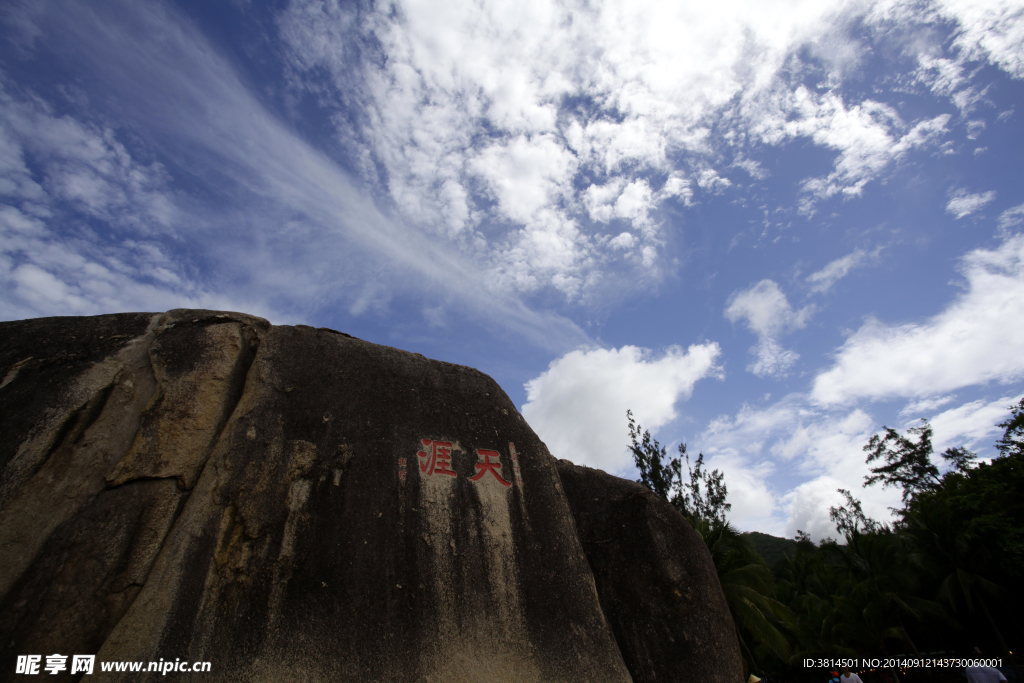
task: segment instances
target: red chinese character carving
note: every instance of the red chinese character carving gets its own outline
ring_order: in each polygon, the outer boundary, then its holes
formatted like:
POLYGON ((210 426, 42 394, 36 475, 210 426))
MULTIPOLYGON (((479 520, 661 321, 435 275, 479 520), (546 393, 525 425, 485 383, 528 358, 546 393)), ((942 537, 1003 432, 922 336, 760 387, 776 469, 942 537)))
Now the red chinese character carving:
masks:
POLYGON ((497 460, 501 457, 497 451, 481 449, 476 449, 476 453, 480 456, 484 458, 483 462, 477 463, 475 467, 478 472, 475 476, 468 478, 472 481, 479 481, 488 471, 504 486, 509 486, 512 484, 501 477, 499 471, 501 467, 500 461, 496 462, 491 462, 491 458, 497 460))
POLYGON ((421 442, 424 447, 429 447, 429 453, 424 451, 418 451, 417 455, 420 459, 420 470, 429 477, 434 473, 457 477, 457 473, 450 468, 452 444, 451 442, 433 441, 429 439, 422 439, 421 442))

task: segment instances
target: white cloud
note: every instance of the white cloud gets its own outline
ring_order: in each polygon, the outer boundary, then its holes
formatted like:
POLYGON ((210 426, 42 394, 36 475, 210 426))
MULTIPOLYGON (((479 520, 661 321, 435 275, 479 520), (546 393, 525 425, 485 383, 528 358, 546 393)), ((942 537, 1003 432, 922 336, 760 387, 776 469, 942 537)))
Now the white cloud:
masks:
POLYGON ((799 354, 794 351, 783 348, 771 338, 763 337, 752 350, 755 360, 746 368, 751 372, 760 377, 776 377, 783 376, 788 369, 793 366, 799 358, 799 354))
MULTIPOLYGON (((869 258, 869 254, 858 248, 851 253, 830 262, 823 268, 807 277, 806 281, 811 284, 811 291, 818 293, 827 292, 837 281, 848 275, 850 271, 866 262, 869 258)), ((880 252, 876 250, 871 256, 875 256, 880 252)))
MULTIPOLYGON (((849 489, 849 483, 835 477, 824 475, 798 485, 784 496, 781 502, 785 509, 786 517, 781 536, 794 538, 798 530, 808 534, 815 543, 827 538, 837 539, 839 535, 830 518, 830 508, 846 504, 843 497, 838 491, 839 487, 849 489)), ((888 516, 878 515, 866 508, 864 513, 873 518, 887 520, 888 516)), ((858 491, 855 496, 860 497, 858 491)))
POLYGON ((617 216, 631 221, 635 227, 641 228, 647 225, 649 221, 648 214, 652 206, 652 192, 646 180, 641 179, 629 183, 622 191, 615 203, 615 212, 617 216))
POLYGON ((184 307, 237 310, 244 309, 259 315, 268 313, 260 303, 211 293, 191 284, 183 283, 180 269, 159 243, 128 240, 119 245, 83 237, 74 237, 58 233, 43 220, 27 215, 15 207, 0 204, 0 287, 7 293, 0 304, 0 319, 16 319, 55 315, 91 315, 123 311, 165 310, 184 307))
POLYGON ((704 191, 713 193, 720 192, 732 185, 731 181, 725 178, 720 177, 714 169, 705 169, 697 175, 697 184, 704 191))
POLYGON ((66 202, 87 216, 105 221, 115 226, 148 232, 165 231, 179 218, 173 197, 167 188, 169 176, 159 163, 143 164, 134 159, 111 129, 83 123, 69 116, 55 116, 47 104, 39 99, 18 100, 13 97, 0 84, 0 146, 5 158, 0 164, 0 194, 14 201, 44 202, 51 201, 66 202), (42 170, 36 178, 26 165, 26 155, 30 155, 42 170))
MULTIPOLYGON (((864 487, 864 478, 871 473, 863 448, 882 425, 862 409, 830 409, 814 405, 807 395, 797 393, 764 407, 743 406, 734 416, 715 419, 696 440, 711 466, 723 470, 732 508, 731 519, 742 529, 756 529, 791 538, 799 529, 809 533, 815 540, 839 536, 829 519, 829 508, 845 502, 835 490, 847 488, 863 503, 866 515, 884 522, 891 519, 889 508, 900 506, 901 491, 879 485, 864 487)), ((941 467, 940 453, 948 447, 963 446, 976 450, 991 446, 1002 431, 995 425, 1008 417, 1008 408, 1021 398, 1012 396, 992 400, 984 399, 961 404, 932 417, 934 462, 941 467)), ((912 404, 899 414, 903 417, 915 417, 919 410, 930 411, 955 399, 948 396, 912 404)), ((918 424, 915 419, 905 425, 892 425, 902 430, 918 424)))
POLYGON ((935 410, 955 400, 956 395, 949 395, 945 396, 933 397, 913 401, 907 404, 899 413, 899 417, 914 420, 923 419, 930 419, 935 410))
MULTIPOLYGON (((582 196, 583 202, 592 220, 605 223, 617 219, 629 220, 636 229, 653 237, 654 233, 649 214, 655 206, 655 196, 646 180, 641 179, 626 183, 626 179, 618 178, 602 186, 592 185, 585 190, 582 196)), ((688 188, 684 185, 672 188, 680 195, 685 195, 688 188)), ((678 184, 679 179, 674 177, 678 184)))
POLYGON ((971 194, 962 189, 954 192, 946 206, 946 212, 954 216, 959 219, 976 212, 995 199, 996 193, 993 191, 971 194))
POLYGON ((633 464, 627 450, 628 438, 626 411, 631 409, 642 427, 654 431, 676 418, 675 405, 679 400, 689 398, 696 382, 703 378, 720 374, 716 362, 721 351, 716 343, 710 342, 684 348, 672 346, 659 356, 633 346, 611 349, 575 350, 553 361, 546 371, 526 384, 528 402, 522 407, 522 413, 531 426, 545 442, 553 455, 616 473, 629 469, 633 464))
POLYGON ((792 394, 775 403, 764 407, 743 406, 733 417, 722 417, 712 422, 697 440, 711 464, 726 463, 726 483, 729 489, 729 502, 733 504, 732 519, 742 528, 755 528, 792 538, 798 529, 808 532, 817 540, 837 534, 829 521, 828 508, 843 501, 836 491, 840 487, 850 489, 862 500, 869 515, 882 519, 889 519, 888 508, 899 502, 899 493, 877 487, 863 488, 863 477, 869 473, 863 448, 876 428, 873 419, 862 410, 824 410, 809 404, 804 394, 792 394))
POLYGON ((1004 397, 993 401, 983 400, 976 400, 945 411, 933 417, 930 422, 933 430, 933 447, 937 454, 950 447, 965 446, 973 450, 991 446, 1002 434, 1002 429, 995 426, 1009 417, 1009 408, 1020 401, 1019 397, 1004 397))
POLYGON ((583 193, 583 201, 592 220, 607 223, 615 217, 615 202, 622 190, 625 183, 624 179, 613 179, 612 181, 603 185, 590 185, 583 193))
MULTIPOLYGON (((517 277, 514 258, 560 273, 581 258, 575 247, 575 227, 546 206, 534 211, 517 244, 504 243, 501 253, 514 257, 497 270, 489 260, 438 241, 415 225, 386 216, 338 164, 271 114, 200 34, 166 5, 127 2, 98 9, 88 3, 42 4, 33 19, 41 36, 60 36, 50 44, 72 52, 119 104, 117 113, 125 124, 147 130, 150 143, 171 155, 179 169, 198 169, 194 181, 214 192, 225 191, 206 205, 196 200, 173 219, 176 232, 170 246, 205 255, 204 272, 214 272, 221 298, 254 313, 284 311, 273 316, 279 321, 340 307, 358 314, 402 291, 411 297, 452 296, 469 312, 519 334, 541 346, 560 350, 583 343, 587 338, 573 323, 555 314, 531 310, 506 285, 517 277)), ((78 209, 139 236, 138 216, 148 217, 148 229, 164 228, 167 211, 183 209, 166 190, 171 183, 160 167, 135 162, 114 133, 73 118, 50 116, 43 105, 7 106, 7 111, 29 111, 7 129, 6 138, 14 140, 43 166, 41 187, 50 195, 75 204, 78 209)), ((565 153, 542 137, 511 141, 494 154, 494 164, 511 175, 488 186, 511 213, 519 199, 529 203, 538 191, 548 198, 558 195, 558 187, 557 166, 565 153)), ((466 234, 471 219, 459 173, 431 187, 431 196, 440 197, 445 232, 466 234)), ((181 304, 203 290, 204 282, 172 289, 181 304)), ((158 280, 190 280, 186 262, 182 272, 147 271, 158 280)), ((3 187, 32 188, 16 172, 3 187)), ((104 242, 95 257, 122 253, 104 242)), ((416 164, 431 164, 437 157, 431 153, 415 156, 416 164)), ((423 149, 413 146, 404 150, 413 156, 434 144, 423 137, 423 149)), ((569 277, 554 284, 570 292, 574 285, 569 277)), ((435 120, 425 115, 419 119, 428 128, 435 120)), ((62 273, 43 267, 60 281, 62 273)))
POLYGON ((1006 232, 1015 227, 1024 223, 1024 203, 1023 203, 1005 210, 1001 213, 998 219, 998 227, 1001 231, 1006 232))
POLYGON ((843 80, 863 75, 862 57, 880 43, 918 58, 917 81, 965 111, 982 96, 964 60, 985 58, 1016 75, 1020 24, 1011 0, 992 0, 981 10, 962 0, 922 4, 905 0, 760 2, 741 0, 697 6, 657 0, 505 3, 498 0, 454 0, 445 3, 397 2, 362 11, 344 3, 293 0, 279 18, 295 84, 322 99, 336 99, 369 113, 355 121, 339 116, 338 137, 361 152, 366 179, 387 193, 407 222, 467 253, 482 254, 503 287, 528 292, 555 287, 568 298, 587 301, 599 283, 613 281, 645 288, 667 271, 667 229, 658 218, 664 202, 676 197, 689 207, 698 187, 702 196, 737 191, 724 169, 742 167, 756 182, 767 175, 750 157, 751 147, 803 140, 835 153, 832 171, 805 180, 799 208, 807 215, 829 197, 854 198, 914 152, 942 143, 950 115, 903 121, 893 106, 861 95, 839 94, 843 80), (623 230, 615 220, 631 221, 637 258, 622 258, 622 244, 609 240, 623 230), (952 31, 958 47, 950 51, 941 38, 952 31), (904 40, 901 32, 919 29, 920 39, 904 40), (806 81, 822 67, 820 88, 806 81), (853 26, 863 26, 872 36, 855 36, 853 26), (544 243, 554 249, 553 258, 543 258, 544 243), (515 156, 528 145, 531 157, 515 156))
POLYGON ((628 250, 636 243, 636 239, 631 233, 623 232, 609 242, 610 245, 615 248, 628 250))
POLYGON ((774 463, 766 459, 754 461, 732 453, 720 452, 705 458, 705 470, 710 471, 717 469, 722 473, 727 487, 727 501, 731 506, 728 516, 729 520, 745 529, 768 529, 779 532, 779 525, 775 516, 777 512, 777 496, 767 482, 769 477, 776 469, 774 463))
POLYGON ((661 198, 675 197, 679 197, 686 206, 692 205, 693 192, 688 179, 682 176, 677 173, 673 173, 667 180, 659 194, 661 198))
POLYGON ((505 144, 493 145, 482 150, 479 155, 470 161, 470 167, 486 181, 496 196, 501 215, 509 220, 524 224, 531 222, 539 211, 549 207, 569 192, 568 183, 574 173, 576 161, 572 153, 556 143, 550 136, 542 135, 530 139, 521 135, 505 144))
POLYGON ((914 150, 936 144, 947 131, 946 126, 951 117, 946 114, 919 120, 909 125, 902 120, 894 108, 886 104, 870 100, 849 104, 833 90, 818 93, 803 85, 792 87, 780 81, 772 89, 753 93, 742 102, 741 111, 749 126, 750 134, 766 144, 778 145, 795 138, 806 138, 820 146, 838 151, 833 171, 826 176, 809 178, 801 184, 805 195, 800 206, 803 213, 812 214, 818 202, 836 195, 849 198, 861 195, 866 185, 914 150))
POLYGON ((798 311, 794 311, 778 284, 769 279, 765 279, 748 289, 737 292, 731 296, 725 312, 725 317, 734 323, 744 319, 751 330, 760 336, 774 337, 786 331, 804 327, 812 311, 811 307, 806 307, 798 311))
POLYGON ((5 153, 0 169, 0 286, 7 293, 0 307, 0 318, 9 319, 56 315, 95 314, 129 310, 165 310, 178 307, 226 308, 246 300, 211 294, 185 281, 184 269, 170 253, 176 236, 169 226, 181 216, 168 185, 168 174, 158 163, 140 164, 116 137, 113 130, 82 122, 67 115, 58 117, 38 98, 19 99, 0 89, 0 145, 5 153), (112 235, 107 236, 82 225, 81 215, 100 221, 112 235))
MULTIPOLYGON (((362 98, 371 113, 354 133, 348 118, 338 132, 380 163, 364 165, 370 177, 383 184, 406 219, 465 248, 484 248, 508 287, 532 289, 573 281, 580 289, 561 287, 568 297, 585 296, 590 283, 612 263, 646 271, 661 258, 665 243, 655 212, 671 196, 692 203, 691 181, 706 193, 721 193, 733 184, 721 174, 707 122, 734 105, 736 94, 752 95, 767 89, 792 53, 823 33, 832 36, 828 44, 847 48, 818 50, 838 69, 852 70, 850 44, 832 22, 848 9, 845 2, 825 3, 795 0, 782 11, 764 3, 736 1, 723 6, 685 7, 656 0, 587 4, 521 3, 513 10, 499 2, 398 3, 380 12, 356 16, 342 5, 295 0, 280 18, 280 29, 290 49, 295 73, 312 92, 323 92, 322 73, 330 73, 332 86, 347 99, 362 98), (638 232, 640 260, 611 259, 601 225, 617 219, 629 220, 638 232), (557 259, 533 261, 522 256, 536 251, 536 217, 545 211, 550 223, 577 227, 559 232, 557 259), (462 189, 453 219, 448 202, 436 189, 453 183, 462 189), (380 53, 360 56, 345 44, 359 44, 352 34, 378 44, 380 53), (592 179, 580 202, 569 194, 581 173, 592 179), (491 224, 494 214, 513 224, 500 231, 491 224), (659 192, 652 191, 653 177, 670 177, 659 192), (595 223, 593 231, 578 220, 584 210, 595 223), (535 152, 529 159, 517 153, 526 145, 535 152), (483 179, 485 193, 472 180, 483 179), (581 105, 565 109, 567 100, 581 105)), ((839 119, 867 119, 882 106, 870 102, 850 107, 826 97, 817 123, 794 133, 843 151, 835 184, 860 187, 890 159, 919 144, 920 132, 936 122, 924 122, 890 140, 888 123, 870 159, 853 160, 875 127, 863 134, 839 119)), ((734 162, 757 179, 765 176, 756 163, 739 155, 734 162)), ((738 122, 739 127, 760 125, 760 114, 738 122)), ((793 110, 789 106, 780 115, 783 122, 793 110)), ((651 278, 625 278, 641 284, 651 278)))
POLYGON ((923 322, 890 325, 871 319, 839 348, 834 366, 815 378, 812 396, 816 402, 829 405, 848 402, 862 398, 881 399, 892 397, 930 397, 967 386, 994 381, 1008 381, 1024 376, 1024 236, 1009 237, 997 249, 975 249, 962 259, 961 270, 966 280, 965 290, 941 313, 923 322))
POLYGON ((933 144, 945 133, 950 116, 945 114, 918 122, 907 131, 894 109, 886 105, 868 100, 848 109, 837 95, 828 94, 822 97, 816 108, 810 109, 807 118, 792 127, 801 134, 809 136, 819 144, 836 149, 840 152, 834 171, 824 178, 813 178, 804 182, 804 189, 813 199, 818 200, 840 194, 845 197, 860 196, 866 184, 876 177, 891 164, 901 159, 911 150, 933 144))
POLYGON ((1024 16, 1017 0, 986 0, 979 2, 968 0, 937 0, 926 4, 904 0, 878 0, 869 4, 868 22, 877 26, 900 26, 910 29, 930 27, 946 22, 956 25, 949 57, 941 56, 941 44, 935 38, 915 41, 908 52, 916 51, 919 64, 918 77, 936 93, 950 96, 954 104, 964 112, 970 111, 983 95, 967 84, 969 77, 965 73, 972 62, 988 61, 1017 79, 1024 75, 1024 16))
POLYGON ((747 325, 759 338, 758 344, 750 350, 756 358, 747 369, 761 377, 771 376, 776 377, 781 376, 800 358, 796 352, 784 349, 775 340, 785 332, 804 327, 813 310, 810 306, 794 311, 778 284, 769 279, 765 279, 748 289, 734 293, 731 297, 724 313, 726 318, 734 323, 744 319, 747 325))
POLYGON ((983 2, 972 2, 968 0, 940 0, 936 4, 942 14, 958 21, 960 30, 956 36, 954 44, 961 52, 963 61, 984 59, 995 64, 1016 78, 1024 77, 1024 14, 1016 0, 987 0, 983 2))

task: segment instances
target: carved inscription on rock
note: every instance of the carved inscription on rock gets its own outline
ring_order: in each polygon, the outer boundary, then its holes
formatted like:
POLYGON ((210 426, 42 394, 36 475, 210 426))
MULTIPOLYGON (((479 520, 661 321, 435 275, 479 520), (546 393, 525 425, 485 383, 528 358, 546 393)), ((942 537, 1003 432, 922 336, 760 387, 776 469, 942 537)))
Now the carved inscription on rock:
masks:
MULTIPOLYGON (((501 461, 501 453, 497 450, 478 448, 473 450, 477 460, 474 464, 475 474, 466 478, 477 484, 483 479, 494 480, 504 487, 510 487, 514 481, 521 489, 523 484, 518 459, 518 454, 513 443, 509 441, 508 445, 512 472, 505 471, 501 461)), ((454 454, 463 452, 457 441, 422 438, 420 442, 420 448, 416 453, 418 466, 422 477, 446 476, 456 478, 458 474, 453 465, 454 454)), ((398 457, 398 479, 405 481, 407 474, 407 457, 398 457)))

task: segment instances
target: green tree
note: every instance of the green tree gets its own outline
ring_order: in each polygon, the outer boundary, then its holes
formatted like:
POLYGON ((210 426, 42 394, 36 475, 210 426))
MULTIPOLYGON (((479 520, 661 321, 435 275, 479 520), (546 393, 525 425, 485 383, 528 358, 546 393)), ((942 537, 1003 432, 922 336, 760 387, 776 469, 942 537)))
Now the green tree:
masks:
POLYGON ((838 492, 844 496, 847 502, 846 506, 836 506, 830 507, 830 519, 836 527, 839 532, 848 538, 865 531, 871 533, 889 530, 887 526, 867 517, 863 512, 862 505, 860 501, 853 497, 852 493, 848 490, 840 488, 838 492))
POLYGON ((704 456, 700 452, 693 466, 691 466, 686 444, 681 442, 678 447, 678 457, 667 459, 667 449, 636 423, 630 410, 626 410, 631 443, 630 450, 641 477, 638 481, 662 498, 669 502, 688 518, 725 521, 725 515, 732 507, 727 501, 727 487, 724 481, 724 475, 716 469, 710 472, 704 470, 704 456), (689 479, 684 483, 682 475, 682 465, 684 458, 689 479))
MULTIPOLYGON (((1024 398, 1010 409, 1011 417, 998 425, 1005 430, 996 446, 1001 454, 990 463, 978 463, 975 454, 963 447, 947 449, 941 456, 949 466, 942 476, 932 462, 931 428, 925 420, 921 426, 908 430, 908 434, 917 436, 916 442, 885 427, 885 436, 875 435, 866 447, 869 463, 883 459, 886 464, 872 469, 868 482, 902 487, 904 506, 898 513, 900 536, 909 542, 907 558, 922 579, 930 578, 935 593, 931 595, 967 625, 982 616, 982 631, 989 631, 1003 656, 1013 659, 1004 632, 991 608, 993 603, 1005 603, 1009 594, 1004 587, 1016 585, 1023 578, 1021 568, 1024 557, 1024 437, 1024 398)), ((856 514, 851 508, 846 516, 832 517, 848 527, 856 514)))
POLYGON ((735 625, 746 672, 761 667, 767 658, 775 657, 786 663, 791 655, 789 642, 781 629, 786 624, 796 627, 792 613, 786 606, 774 599, 774 580, 770 570, 753 546, 726 521, 726 514, 732 507, 726 502, 727 490, 723 474, 717 470, 709 472, 704 469, 703 453, 699 455, 692 467, 684 443, 679 444, 677 457, 667 460, 667 449, 635 422, 631 411, 626 411, 631 441, 630 450, 641 476, 639 482, 678 509, 698 532, 708 548, 735 625), (688 481, 683 481, 682 468, 685 459, 688 481))
POLYGON ((775 584, 771 571, 747 539, 725 520, 698 518, 694 526, 709 549, 726 601, 735 624, 746 673, 756 670, 764 671, 770 657, 775 657, 787 664, 792 655, 790 643, 783 630, 795 630, 796 620, 791 610, 774 598, 775 584))
POLYGON ((1021 398, 1019 404, 1010 407, 1011 417, 1005 421, 996 425, 1005 429, 1004 436, 995 444, 1003 457, 1011 456, 1024 457, 1024 398, 1021 398))
MULTIPOLYGON (((932 462, 933 448, 931 440, 932 430, 927 420, 922 420, 922 426, 908 429, 908 434, 919 436, 916 443, 909 438, 900 434, 894 429, 883 426, 885 436, 873 435, 863 450, 868 453, 867 464, 883 459, 886 463, 871 469, 872 475, 865 477, 866 486, 882 481, 883 487, 896 486, 902 489, 904 504, 918 493, 937 490, 943 484, 938 468, 932 462)), ((968 470, 976 455, 961 447, 948 449, 941 455, 954 471, 964 472, 968 470)))

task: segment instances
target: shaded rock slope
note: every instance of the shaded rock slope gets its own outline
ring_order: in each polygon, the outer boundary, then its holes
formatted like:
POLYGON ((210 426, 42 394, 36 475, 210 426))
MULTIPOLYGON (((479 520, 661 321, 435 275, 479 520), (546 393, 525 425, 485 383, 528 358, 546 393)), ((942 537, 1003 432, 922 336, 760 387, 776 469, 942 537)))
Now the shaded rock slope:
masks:
POLYGON ((67 655, 67 669, 46 680, 167 680, 160 672, 103 673, 103 662, 207 661, 208 674, 171 673, 169 678, 211 681, 691 681, 736 683, 741 680, 740 658, 731 620, 709 556, 694 531, 672 508, 636 484, 553 458, 494 381, 478 371, 363 341, 323 328, 276 326, 250 315, 197 310, 0 322, 0 680, 29 680, 16 672, 17 655, 67 655), (74 654, 96 654, 94 675, 69 674, 74 654))

